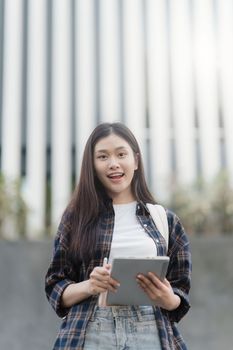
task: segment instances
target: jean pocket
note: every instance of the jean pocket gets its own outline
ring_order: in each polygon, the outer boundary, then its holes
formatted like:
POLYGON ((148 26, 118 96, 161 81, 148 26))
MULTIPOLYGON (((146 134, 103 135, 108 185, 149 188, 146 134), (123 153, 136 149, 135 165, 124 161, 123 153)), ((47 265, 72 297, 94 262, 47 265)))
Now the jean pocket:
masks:
POLYGON ((135 327, 136 328, 136 332, 141 333, 148 334, 155 333, 159 332, 157 331, 157 327, 155 319, 151 319, 153 320, 145 320, 136 322, 135 327))

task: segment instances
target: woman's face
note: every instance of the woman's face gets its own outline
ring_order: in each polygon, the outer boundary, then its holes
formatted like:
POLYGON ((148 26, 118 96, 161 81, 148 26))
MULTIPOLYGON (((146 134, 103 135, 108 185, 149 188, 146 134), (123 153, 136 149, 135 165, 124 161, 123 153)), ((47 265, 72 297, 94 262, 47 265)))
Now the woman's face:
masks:
POLYGON ((138 168, 138 160, 128 142, 121 137, 111 133, 110 135, 99 140, 96 144, 94 150, 94 166, 96 174, 99 180, 105 188, 109 196, 113 199, 113 203, 118 204, 123 203, 127 203, 135 199, 132 193, 131 184, 134 175, 134 171, 138 168))

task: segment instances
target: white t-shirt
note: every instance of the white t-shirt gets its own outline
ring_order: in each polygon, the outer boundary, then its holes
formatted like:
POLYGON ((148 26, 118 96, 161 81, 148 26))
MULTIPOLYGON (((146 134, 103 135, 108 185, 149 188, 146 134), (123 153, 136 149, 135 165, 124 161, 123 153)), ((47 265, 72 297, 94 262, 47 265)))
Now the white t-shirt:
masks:
POLYGON ((113 205, 115 214, 114 228, 111 248, 109 260, 109 263, 111 263, 114 257, 129 257, 148 258, 157 256, 157 251, 156 246, 153 240, 144 229, 139 222, 136 216, 136 206, 137 202, 135 201, 130 203, 124 204, 117 204, 113 205))
MULTIPOLYGON (((137 202, 135 201, 130 203, 124 204, 119 204, 113 205, 115 214, 114 226, 112 242, 109 260, 111 264, 114 257, 128 257, 149 258, 157 256, 157 249, 155 244, 153 240, 144 229, 138 221, 136 215, 136 208, 137 202)), ((99 294, 99 306, 106 306, 107 291, 99 294)))

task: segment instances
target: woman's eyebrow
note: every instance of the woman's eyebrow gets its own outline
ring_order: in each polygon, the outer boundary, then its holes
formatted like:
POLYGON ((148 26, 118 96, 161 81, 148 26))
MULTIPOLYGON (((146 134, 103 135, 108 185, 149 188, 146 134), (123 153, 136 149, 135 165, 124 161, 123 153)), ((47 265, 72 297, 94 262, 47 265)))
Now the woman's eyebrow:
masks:
MULTIPOLYGON (((106 153, 110 150, 107 149, 97 149, 95 153, 106 153)), ((118 150, 116 151, 121 150, 127 150, 127 147, 123 146, 118 146, 120 147, 117 147, 113 150, 118 150)))

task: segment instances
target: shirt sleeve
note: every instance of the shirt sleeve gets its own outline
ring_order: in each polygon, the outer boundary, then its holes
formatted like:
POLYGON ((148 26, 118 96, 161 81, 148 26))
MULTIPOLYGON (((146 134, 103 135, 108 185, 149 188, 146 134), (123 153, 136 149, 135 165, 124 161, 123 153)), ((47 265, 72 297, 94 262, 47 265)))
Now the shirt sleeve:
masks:
POLYGON ((171 311, 167 311, 163 310, 167 315, 171 322, 179 322, 188 311, 190 307, 189 298, 189 294, 191 282, 191 272, 192 268, 190 246, 188 238, 182 225, 179 218, 175 214, 168 210, 167 214, 168 218, 169 232, 169 242, 168 255, 170 259, 167 275, 167 279, 168 279, 173 289, 174 293, 180 297, 181 301, 180 306, 176 309, 171 311))
POLYGON ((68 313, 69 309, 62 307, 61 302, 61 297, 63 292, 68 285, 75 283, 74 276, 74 269, 70 260, 68 256, 68 240, 69 234, 71 227, 71 214, 66 210, 62 218, 60 223, 58 229, 54 242, 54 247, 52 259, 49 266, 45 279, 45 291, 49 302, 59 317, 64 317, 68 313))

